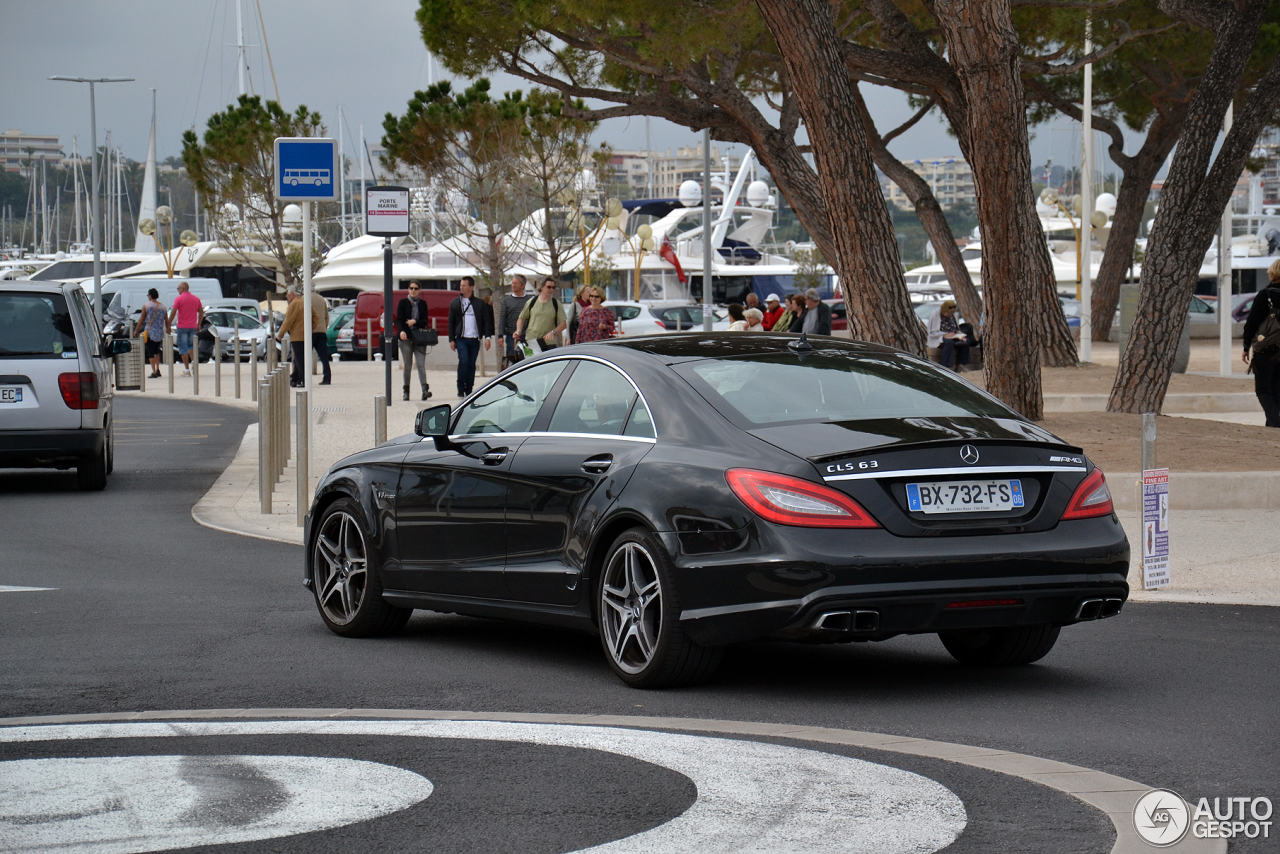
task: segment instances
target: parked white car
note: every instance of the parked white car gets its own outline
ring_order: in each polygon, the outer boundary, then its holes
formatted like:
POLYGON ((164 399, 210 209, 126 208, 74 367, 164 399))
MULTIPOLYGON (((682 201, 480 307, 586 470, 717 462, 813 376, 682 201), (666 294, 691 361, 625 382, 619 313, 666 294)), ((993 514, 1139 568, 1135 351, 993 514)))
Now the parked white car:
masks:
MULTIPOLYGON (((212 324, 219 341, 219 352, 223 361, 235 359, 234 345, 236 321, 239 325, 240 349, 241 359, 248 360, 251 356, 251 348, 257 351, 258 358, 262 360, 266 358, 267 348, 271 342, 269 329, 257 318, 242 312, 223 310, 206 311, 206 320, 212 324)), ((277 344, 277 354, 281 350, 277 344)))
POLYGON ((132 345, 126 340, 109 341, 104 338, 83 289, 76 283, 19 281, 0 283, 0 467, 76 469, 81 490, 103 490, 114 465, 112 356, 130 351, 132 345))
MULTIPOLYGON (((650 303, 631 301, 608 301, 605 306, 613 311, 618 320, 617 328, 622 335, 643 335, 682 331, 698 331, 703 329, 703 308, 700 304, 680 303, 650 303)), ((724 309, 713 308, 713 331, 726 331, 730 322, 724 309)))

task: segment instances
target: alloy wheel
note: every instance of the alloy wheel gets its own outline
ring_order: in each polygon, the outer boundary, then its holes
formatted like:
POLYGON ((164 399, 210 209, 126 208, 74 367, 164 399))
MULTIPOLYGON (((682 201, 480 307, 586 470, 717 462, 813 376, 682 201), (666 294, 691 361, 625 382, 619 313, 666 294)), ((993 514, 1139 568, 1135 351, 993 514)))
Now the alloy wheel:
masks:
POLYGON ((616 665, 626 673, 636 674, 644 670, 653 660, 662 626, 662 599, 657 567, 653 557, 638 543, 626 542, 612 554, 603 577, 601 599, 601 623, 609 651, 616 665))
POLYGON ((336 625, 346 625, 354 619, 359 611, 367 586, 367 554, 363 534, 357 521, 344 510, 327 516, 316 539, 312 571, 317 600, 326 617, 336 625))

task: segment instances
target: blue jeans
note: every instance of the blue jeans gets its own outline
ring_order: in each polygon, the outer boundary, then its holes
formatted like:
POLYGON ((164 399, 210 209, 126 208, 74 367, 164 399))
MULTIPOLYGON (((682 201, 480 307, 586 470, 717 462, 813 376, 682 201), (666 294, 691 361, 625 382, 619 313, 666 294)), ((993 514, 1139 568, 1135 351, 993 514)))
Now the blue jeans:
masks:
POLYGON ((176 346, 180 355, 186 354, 191 351, 197 329, 178 328, 176 331, 176 346))
POLYGON ((458 337, 455 341, 456 348, 459 359, 457 378, 457 390, 460 397, 470 393, 473 389, 476 368, 476 364, 480 349, 480 340, 476 338, 470 338, 458 337))

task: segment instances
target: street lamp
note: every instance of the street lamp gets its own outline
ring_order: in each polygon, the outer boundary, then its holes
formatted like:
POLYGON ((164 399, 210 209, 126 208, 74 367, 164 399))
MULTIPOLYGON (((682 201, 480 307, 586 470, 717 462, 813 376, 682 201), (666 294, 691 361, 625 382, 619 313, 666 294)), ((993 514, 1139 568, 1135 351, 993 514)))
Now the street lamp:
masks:
POLYGON ((88 83, 90 90, 91 124, 91 194, 90 223, 93 251, 94 297, 94 313, 100 327, 102 320, 101 241, 99 224, 96 119, 95 83, 133 82, 134 78, 91 78, 60 76, 53 76, 47 79, 67 82, 88 83))

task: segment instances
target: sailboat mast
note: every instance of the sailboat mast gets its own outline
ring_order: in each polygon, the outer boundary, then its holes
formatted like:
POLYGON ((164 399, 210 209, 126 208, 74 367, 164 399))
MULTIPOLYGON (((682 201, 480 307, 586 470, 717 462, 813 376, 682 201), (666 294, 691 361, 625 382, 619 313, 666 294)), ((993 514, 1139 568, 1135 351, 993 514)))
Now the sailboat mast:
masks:
POLYGON ((241 0, 237 0, 236 4, 237 24, 237 40, 238 60, 237 65, 239 94, 242 96, 247 94, 245 76, 246 62, 242 16, 242 5, 241 0))
POLYGON ((339 172, 341 200, 341 217, 342 239, 344 243, 348 238, 348 231, 345 178, 345 158, 343 142, 343 118, 342 107, 340 104, 337 109, 338 113, 339 172))
MULTIPOLYGON (((360 179, 361 195, 360 199, 361 207, 361 213, 362 219, 364 212, 363 207, 367 197, 366 193, 365 174, 365 162, 363 156, 358 156, 360 163, 360 179)), ((360 126, 360 138, 362 151, 365 149, 363 123, 360 126)), ((363 232, 363 225, 361 229, 363 232)))

